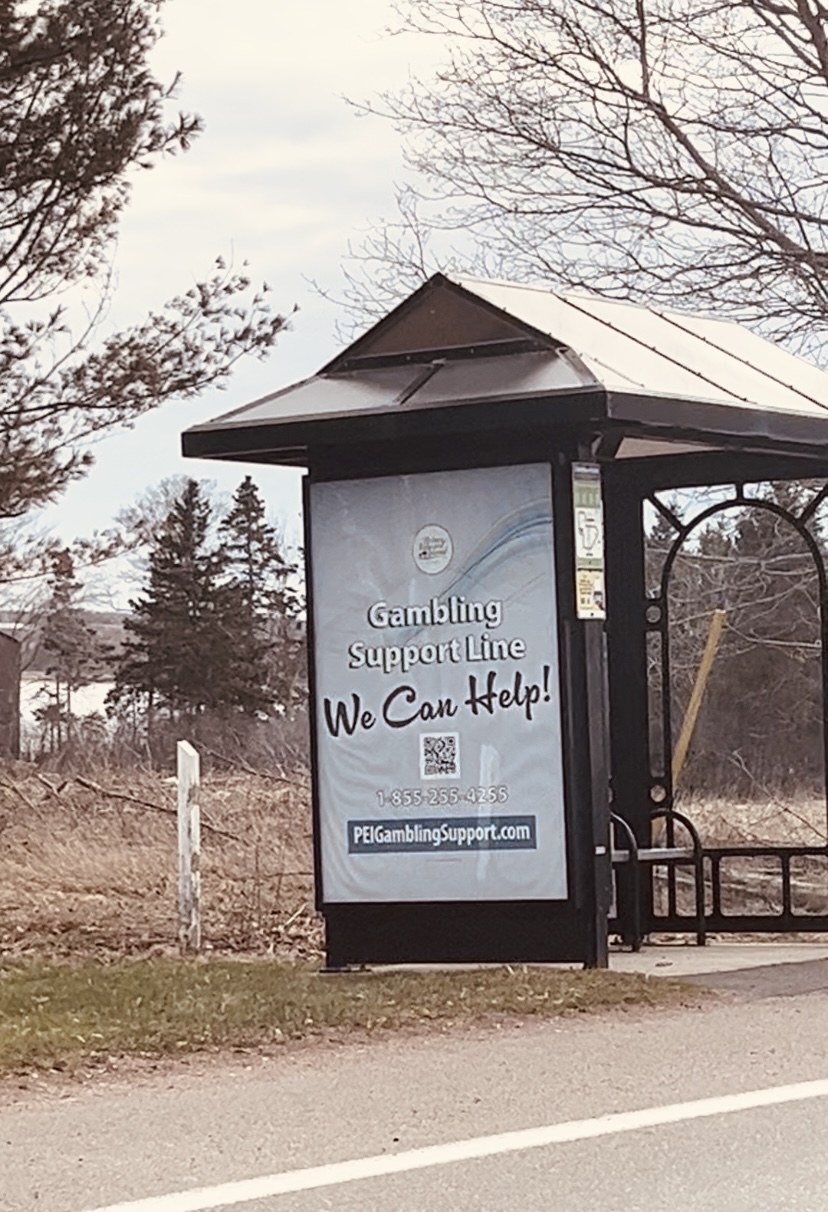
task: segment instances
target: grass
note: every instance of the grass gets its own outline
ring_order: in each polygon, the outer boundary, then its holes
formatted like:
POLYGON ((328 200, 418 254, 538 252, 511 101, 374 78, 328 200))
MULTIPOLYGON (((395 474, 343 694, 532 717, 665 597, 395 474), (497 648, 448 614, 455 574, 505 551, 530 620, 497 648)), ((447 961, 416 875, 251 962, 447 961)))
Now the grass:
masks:
MULTIPOLYGON (((75 962, 83 957, 115 962, 127 956, 177 953, 177 867, 174 781, 156 772, 100 769, 82 780, 20 763, 0 768, 0 958, 26 960, 38 957, 75 962)), ((235 771, 207 770, 200 794, 204 827, 202 851, 203 939, 213 955, 257 955, 292 963, 319 963, 324 950, 321 918, 314 912, 309 781, 306 772, 294 771, 288 780, 235 771)), ((678 804, 696 822, 706 842, 721 844, 777 840, 811 842, 824 835, 824 802, 803 794, 775 798, 769 790, 750 802, 686 795, 678 804)), ((781 897, 780 881, 757 868, 756 878, 744 879, 744 862, 727 860, 722 869, 728 911, 749 908, 762 911, 768 896, 781 897)), ((825 912, 828 907, 828 863, 823 859, 795 861, 793 893, 798 912, 825 912)))
MULTIPOLYGON (((22 958, 33 956, 117 958, 177 947, 177 846, 174 781, 145 771, 102 771, 91 774, 91 782, 134 800, 106 797, 71 777, 45 776, 22 763, 0 770, 0 956, 22 958)), ((308 778, 300 772, 287 782, 247 774, 214 772, 205 777, 200 794, 203 824, 202 843, 203 938, 213 951, 267 954, 289 961, 317 962, 321 954, 321 923, 314 914, 308 778)))
POLYGON ((494 1015, 552 1017, 574 1012, 595 1012, 619 1007, 672 1005, 698 1001, 698 992, 662 978, 652 981, 634 974, 523 968, 505 968, 439 972, 319 975, 313 968, 266 961, 211 960, 207 962, 155 957, 107 963, 89 960, 73 964, 37 960, 0 965, 0 1075, 47 1069, 70 1069, 123 1056, 173 1056, 195 1051, 262 1047, 334 1032, 380 1032, 433 1022, 481 1022, 494 1015))
POLYGON ((372 1034, 434 1022, 480 1022, 492 1016, 543 1016, 699 999, 664 980, 650 982, 634 975, 516 968, 450 972, 319 976, 315 970, 322 953, 321 919, 314 913, 308 779, 300 773, 289 782, 236 773, 212 773, 202 782, 202 817, 216 828, 203 831, 203 936, 212 955, 205 961, 185 961, 177 957, 175 787, 168 779, 144 772, 101 771, 89 780, 43 776, 22 764, 0 771, 0 1075, 37 1070, 82 1068, 126 1056, 173 1056, 200 1050, 271 1047, 288 1041, 355 1031, 372 1034))

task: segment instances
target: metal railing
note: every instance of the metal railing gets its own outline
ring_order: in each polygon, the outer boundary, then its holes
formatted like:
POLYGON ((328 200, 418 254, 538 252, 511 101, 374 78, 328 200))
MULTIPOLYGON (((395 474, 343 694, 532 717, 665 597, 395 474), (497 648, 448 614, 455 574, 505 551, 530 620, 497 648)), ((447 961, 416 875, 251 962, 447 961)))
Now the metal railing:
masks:
POLYGON ((697 943, 703 946, 709 933, 805 933, 828 932, 828 845, 776 845, 772 844, 704 845, 693 822, 684 814, 668 808, 655 808, 650 820, 666 820, 665 845, 641 847, 629 822, 617 813, 611 814, 613 872, 616 884, 616 909, 610 916, 609 928, 636 951, 649 933, 695 933, 697 943), (674 845, 676 825, 686 830, 690 844, 686 847, 674 845), (735 879, 730 863, 742 867, 741 880, 735 879), (689 894, 689 909, 679 904, 689 894))
POLYGON ((619 867, 625 866, 630 874, 622 899, 627 910, 610 917, 610 930, 619 933, 635 952, 640 950, 644 937, 654 929, 668 929, 672 927, 654 926, 653 901, 653 875, 656 868, 666 868, 667 878, 668 913, 673 920, 677 917, 677 895, 676 872, 679 866, 693 866, 695 910, 691 918, 683 915, 681 930, 692 924, 698 946, 705 946, 707 932, 705 910, 704 852, 699 834, 691 820, 674 809, 657 807, 650 812, 650 822, 661 819, 667 822, 667 845, 640 847, 630 824, 617 813, 611 813, 612 861, 614 876, 619 867), (684 847, 674 845, 675 824, 681 825, 689 836, 691 845, 684 847), (618 829, 623 834, 625 845, 616 845, 618 829), (645 886, 642 870, 647 870, 650 878, 645 886))

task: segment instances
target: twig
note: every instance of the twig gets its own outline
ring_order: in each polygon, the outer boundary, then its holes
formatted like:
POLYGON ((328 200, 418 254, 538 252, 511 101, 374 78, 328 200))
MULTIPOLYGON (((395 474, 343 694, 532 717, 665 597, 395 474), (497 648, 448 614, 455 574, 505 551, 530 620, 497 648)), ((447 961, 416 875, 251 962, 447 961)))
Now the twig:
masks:
POLYGON ((303 903, 282 925, 282 929, 285 929, 289 926, 305 911, 307 907, 306 903, 303 903))
MULTIPOLYGON (((177 810, 136 797, 130 794, 105 788, 84 777, 75 775, 74 781, 84 787, 109 798, 125 801, 173 817, 177 817, 177 810)), ((202 817, 201 823, 203 828, 217 835, 236 841, 241 841, 239 836, 209 823, 202 817)))
POLYGON ((294 870, 279 870, 274 872, 262 871, 260 870, 257 874, 241 876, 240 879, 246 881, 255 880, 257 877, 263 880, 267 879, 280 880, 283 878, 312 878, 314 874, 312 871, 294 870))
POLYGON ((823 837, 823 832, 812 824, 813 823, 786 804, 779 801, 753 774, 747 766, 741 754, 737 751, 732 754, 728 755, 728 759, 741 771, 746 775, 753 785, 759 789, 767 798, 769 802, 782 811, 789 814, 810 830, 822 841, 823 837))
POLYGON ((201 746, 202 751, 213 757, 229 765, 245 771, 245 772, 255 776, 286 784, 291 784, 293 780, 284 776, 280 776, 256 769, 248 764, 244 759, 234 758, 230 758, 225 755, 205 746, 201 746))
POLYGON ((18 786, 12 780, 0 779, 0 785, 10 790, 18 796, 31 812, 36 812, 35 807, 18 786))

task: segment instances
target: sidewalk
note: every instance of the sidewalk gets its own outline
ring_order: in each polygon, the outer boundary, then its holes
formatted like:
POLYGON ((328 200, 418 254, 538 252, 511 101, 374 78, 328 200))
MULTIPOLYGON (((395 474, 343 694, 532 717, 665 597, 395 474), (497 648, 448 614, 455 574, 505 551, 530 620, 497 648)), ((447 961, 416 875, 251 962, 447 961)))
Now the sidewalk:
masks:
POLYGON ((691 944, 644 945, 639 953, 611 949, 609 966, 613 971, 641 973, 654 976, 660 975, 677 978, 714 973, 729 972, 754 968, 828 960, 828 943, 742 942, 717 942, 701 947, 691 944))
MULTIPOLYGON (((639 953, 610 947, 609 968, 613 971, 667 977, 719 988, 766 985, 805 985, 828 989, 828 942, 728 942, 714 941, 703 947, 683 942, 654 945, 645 944, 639 953), (769 974, 777 973, 785 966, 783 978, 769 980, 769 974), (757 973, 757 981, 746 980, 741 974, 757 973)), ((457 964, 414 963, 368 965, 366 972, 400 972, 472 969, 502 966, 497 964, 461 963, 457 964)), ((581 963, 551 963, 548 967, 580 969, 581 963)))

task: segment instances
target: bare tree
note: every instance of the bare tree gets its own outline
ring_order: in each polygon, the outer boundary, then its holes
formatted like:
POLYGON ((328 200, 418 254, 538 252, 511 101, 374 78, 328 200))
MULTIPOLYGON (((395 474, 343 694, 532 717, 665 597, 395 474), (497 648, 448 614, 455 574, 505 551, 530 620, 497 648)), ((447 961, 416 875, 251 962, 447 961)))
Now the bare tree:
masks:
POLYGON ((817 0, 477 0, 405 0, 399 5, 405 28, 433 34, 444 42, 447 58, 433 79, 415 79, 401 92, 366 107, 389 115, 403 134, 415 183, 403 189, 401 218, 369 236, 347 268, 349 299, 365 309, 370 278, 377 310, 432 269, 469 261, 469 234, 476 241, 476 266, 516 279, 539 278, 620 298, 643 298, 701 309, 709 307, 818 349, 828 310, 828 6, 817 0))

